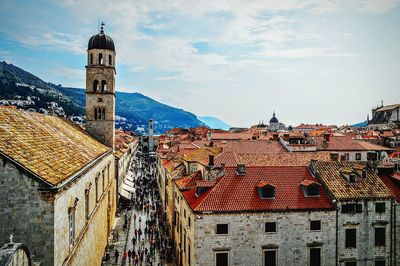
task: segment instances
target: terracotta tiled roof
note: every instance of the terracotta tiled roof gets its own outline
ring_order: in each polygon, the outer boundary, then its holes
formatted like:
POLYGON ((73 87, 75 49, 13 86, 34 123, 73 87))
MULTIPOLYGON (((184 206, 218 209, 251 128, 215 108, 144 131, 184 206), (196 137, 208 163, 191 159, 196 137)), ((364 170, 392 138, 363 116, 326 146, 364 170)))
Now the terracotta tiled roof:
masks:
POLYGON ((208 163, 209 155, 215 155, 223 151, 221 147, 203 147, 198 150, 186 156, 184 156, 184 160, 188 161, 192 161, 201 163, 204 165, 208 163))
POLYGON ((117 158, 121 158, 127 151, 129 147, 130 144, 133 144, 138 142, 138 138, 132 135, 133 133, 129 131, 125 131, 117 129, 115 131, 115 151, 116 149, 115 155, 117 158))
POLYGON ((214 132, 212 133, 211 134, 211 139, 214 140, 251 140, 253 136, 253 133, 229 133, 231 132, 223 133, 218 133, 214 132))
POLYGON ((234 141, 227 143, 224 147, 224 151, 230 152, 243 153, 259 154, 282 153, 289 153, 279 141, 254 141, 244 140, 242 141, 234 141))
POLYGON ((236 176, 236 168, 229 167, 225 169, 225 176, 216 179, 214 187, 209 189, 203 194, 196 196, 196 188, 183 192, 185 198, 194 211, 232 212, 253 211, 268 211, 279 210, 283 211, 298 210, 333 209, 333 207, 327 195, 321 187, 319 197, 305 197, 300 187, 300 182, 306 179, 314 180, 307 167, 247 167, 245 176, 236 176), (275 188, 275 199, 261 199, 255 186, 261 181, 274 184, 275 188))
POLYGON ((0 152, 8 156, 52 185, 56 185, 81 169, 86 165, 100 156, 110 150, 110 149, 92 137, 82 129, 70 121, 55 117, 32 112, 28 112, 15 109, 5 108, 0 107, 0 152))
POLYGON ((232 167, 237 165, 237 163, 242 163, 248 166, 307 166, 312 159, 324 161, 330 161, 330 152, 296 152, 290 153, 286 152, 284 153, 262 154, 245 154, 229 152, 224 152, 216 157, 215 161, 216 165, 220 165, 224 162, 225 166, 230 166, 232 167))
POLYGON ((396 173, 392 175, 381 175, 379 176, 383 182, 395 196, 397 202, 400 202, 400 173, 396 173))
POLYGON ((334 197, 340 200, 353 199, 363 199, 386 198, 391 198, 393 195, 379 178, 372 170, 368 170, 366 179, 363 178, 357 175, 355 183, 350 183, 344 178, 343 174, 352 172, 353 166, 365 166, 367 163, 359 162, 317 162, 316 167, 318 175, 327 188, 334 197))
POLYGON ((388 151, 392 150, 383 146, 373 144, 366 141, 359 140, 353 139, 353 136, 349 135, 345 135, 343 136, 331 136, 329 143, 326 143, 322 137, 316 137, 315 139, 317 146, 317 150, 338 151, 388 151))
POLYGON ((190 189, 196 186, 196 181, 201 179, 202 178, 201 171, 196 171, 196 172, 189 176, 183 177, 175 180, 175 182, 178 188, 182 190, 186 189, 190 189))
POLYGON ((255 187, 262 188, 269 185, 270 186, 276 187, 270 183, 269 183, 265 181, 259 181, 256 185, 257 186, 255 187))
POLYGON ((306 187, 311 185, 314 184, 319 185, 321 184, 313 180, 309 179, 304 179, 301 183, 300 181, 300 185, 306 186, 306 187))

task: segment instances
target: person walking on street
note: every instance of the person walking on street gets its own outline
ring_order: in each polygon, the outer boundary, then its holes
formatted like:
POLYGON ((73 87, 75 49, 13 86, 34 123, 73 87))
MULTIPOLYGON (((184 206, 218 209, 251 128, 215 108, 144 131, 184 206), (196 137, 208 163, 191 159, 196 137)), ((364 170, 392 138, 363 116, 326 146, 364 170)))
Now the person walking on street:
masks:
POLYGON ((115 263, 119 263, 118 262, 119 253, 117 249, 115 249, 115 254, 114 252, 115 258, 115 263))
POLYGON ((130 249, 128 251, 128 255, 129 265, 131 263, 131 259, 132 253, 130 249))

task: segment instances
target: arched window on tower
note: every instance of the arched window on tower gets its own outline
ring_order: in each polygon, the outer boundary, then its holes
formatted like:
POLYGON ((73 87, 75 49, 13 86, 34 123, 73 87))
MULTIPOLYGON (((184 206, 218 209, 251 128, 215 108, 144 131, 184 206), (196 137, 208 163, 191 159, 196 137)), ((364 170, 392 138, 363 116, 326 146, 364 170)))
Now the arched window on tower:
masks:
POLYGON ((98 92, 99 88, 99 84, 98 80, 94 80, 93 83, 93 92, 96 92, 94 93, 98 92))
POLYGON ((102 108, 102 120, 105 120, 105 108, 102 108))
POLYGON ((105 93, 107 90, 107 85, 105 80, 102 80, 101 85, 101 93, 105 93))
POLYGON ((94 120, 97 120, 98 115, 97 108, 94 108, 94 120))
POLYGON ((112 65, 112 55, 109 55, 109 65, 112 65))
POLYGON ((103 64, 103 57, 102 53, 99 53, 99 64, 103 64))
POLYGON ((90 57, 90 63, 92 66, 93 62, 93 55, 91 52, 90 57))

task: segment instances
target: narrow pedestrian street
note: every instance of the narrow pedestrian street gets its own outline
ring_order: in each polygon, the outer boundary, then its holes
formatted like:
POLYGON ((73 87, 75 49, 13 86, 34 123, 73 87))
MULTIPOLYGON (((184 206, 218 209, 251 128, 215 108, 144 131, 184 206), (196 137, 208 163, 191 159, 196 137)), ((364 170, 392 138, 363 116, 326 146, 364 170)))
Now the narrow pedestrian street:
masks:
POLYGON ((149 157, 147 153, 137 152, 136 156, 132 161, 129 169, 125 177, 125 184, 129 184, 133 188, 130 200, 123 198, 119 208, 119 216, 116 218, 115 227, 112 233, 111 242, 103 265, 174 265, 173 261, 173 244, 166 234, 166 229, 165 214, 159 197, 158 188, 156 182, 156 167, 155 158, 149 157))

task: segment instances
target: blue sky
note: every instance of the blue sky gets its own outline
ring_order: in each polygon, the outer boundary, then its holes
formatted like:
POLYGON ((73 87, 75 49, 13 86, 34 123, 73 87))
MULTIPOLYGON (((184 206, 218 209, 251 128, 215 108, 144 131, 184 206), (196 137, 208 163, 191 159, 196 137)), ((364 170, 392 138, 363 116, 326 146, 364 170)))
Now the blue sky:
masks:
POLYGON ((117 53, 117 90, 142 93, 164 103, 193 112, 197 115, 210 115, 218 117, 235 126, 249 126, 261 120, 269 120, 274 110, 281 122, 288 124, 312 123, 342 124, 359 122, 365 119, 370 109, 382 100, 387 104, 400 102, 400 0, 312 0, 300 1, 276 0, 254 1, 250 0, 208 1, 189 0, 181 1, 150 0, 120 1, 98 0, 35 1, 1 0, 0 5, 0 60, 11 62, 31 72, 46 81, 60 83, 65 86, 84 87, 87 40, 98 31, 98 18, 106 23, 105 32, 114 39, 117 53))

